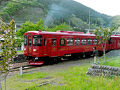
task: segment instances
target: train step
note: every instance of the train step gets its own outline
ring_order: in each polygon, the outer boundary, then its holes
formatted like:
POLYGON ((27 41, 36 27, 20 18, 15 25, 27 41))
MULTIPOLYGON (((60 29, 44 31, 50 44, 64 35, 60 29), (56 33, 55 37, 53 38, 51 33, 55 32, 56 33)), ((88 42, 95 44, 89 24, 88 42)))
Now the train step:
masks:
POLYGON ((40 65, 44 64, 44 61, 29 61, 29 65, 40 65))

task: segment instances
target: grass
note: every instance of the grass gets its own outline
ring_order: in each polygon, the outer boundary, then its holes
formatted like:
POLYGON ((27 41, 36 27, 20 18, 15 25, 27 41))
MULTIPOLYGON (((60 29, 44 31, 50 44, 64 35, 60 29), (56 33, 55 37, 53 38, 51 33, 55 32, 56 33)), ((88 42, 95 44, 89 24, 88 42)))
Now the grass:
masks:
POLYGON ((37 72, 38 73, 28 74, 23 74, 22 76, 18 75, 17 76, 18 79, 25 80, 29 80, 38 79, 46 77, 47 73, 43 73, 37 72))
POLYGON ((114 59, 113 57, 111 61, 110 59, 112 58, 107 58, 107 59, 106 63, 102 62, 101 65, 105 65, 109 66, 120 67, 120 57, 114 57, 114 59))
POLYGON ((61 83, 64 85, 60 86, 62 85, 51 85, 51 84, 40 87, 36 86, 29 87, 28 90, 119 90, 120 86, 120 78, 116 77, 110 78, 99 77, 95 77, 87 76, 86 73, 89 67, 90 66, 85 66, 87 65, 83 66, 81 68, 81 66, 69 68, 70 69, 63 71, 65 72, 59 72, 55 74, 55 78, 56 76, 63 79, 57 83, 61 83))
POLYGON ((18 75, 15 76, 9 79, 7 79, 7 90, 25 90, 27 88, 31 87, 31 85, 35 85, 43 80, 40 78, 45 78, 47 74, 48 73, 44 73, 36 72, 38 73, 28 74, 23 74, 22 76, 18 75))
MULTIPOLYGON (((7 90, 119 90, 120 86, 120 78, 116 76, 111 78, 100 77, 96 76, 96 77, 86 75, 86 73, 88 69, 90 66, 90 64, 83 64, 85 65, 70 67, 70 68, 58 71, 49 72, 45 73, 43 72, 39 72, 31 74, 25 74, 21 76, 17 75, 14 77, 7 79, 7 90), (40 86, 43 82, 50 82, 50 84, 47 83, 46 85, 40 86), (49 77, 51 78, 48 78, 49 77)), ((116 60, 115 62, 117 62, 116 60)))
POLYGON ((24 52, 24 50, 19 50, 21 51, 17 51, 17 54, 23 54, 24 52))

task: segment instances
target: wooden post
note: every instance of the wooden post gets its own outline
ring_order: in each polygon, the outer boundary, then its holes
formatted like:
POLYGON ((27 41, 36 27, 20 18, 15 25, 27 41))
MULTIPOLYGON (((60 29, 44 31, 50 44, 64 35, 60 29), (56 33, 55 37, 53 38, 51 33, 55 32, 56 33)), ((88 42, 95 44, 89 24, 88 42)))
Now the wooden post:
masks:
POLYGON ((21 76, 23 72, 22 71, 22 65, 20 68, 20 74, 21 76))
POLYGON ((96 56, 94 56, 94 64, 96 64, 96 56))
POLYGON ((2 90, 1 80, 0 83, 0 90, 2 90))

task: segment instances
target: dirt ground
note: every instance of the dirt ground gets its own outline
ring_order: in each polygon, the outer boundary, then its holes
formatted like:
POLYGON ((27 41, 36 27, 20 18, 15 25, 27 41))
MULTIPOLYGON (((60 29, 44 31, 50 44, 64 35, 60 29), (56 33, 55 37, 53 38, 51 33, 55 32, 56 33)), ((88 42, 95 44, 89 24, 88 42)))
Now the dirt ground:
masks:
MULTIPOLYGON (((27 73, 42 72, 52 72, 57 71, 55 72, 59 71, 63 71, 63 70, 68 68, 72 66, 76 66, 88 64, 92 64, 93 62, 93 57, 89 57, 91 58, 85 58, 70 60, 65 60, 56 64, 46 65, 39 66, 35 66, 35 67, 31 69, 23 70, 23 73, 27 73)), ((113 56, 120 56, 120 50, 114 50, 109 52, 105 55, 108 57, 113 56)), ((11 72, 10 71, 9 76, 15 75, 19 73, 19 71, 14 71, 16 72, 11 72)), ((101 58, 100 56, 99 58, 101 58)))
MULTIPOLYGON (((23 70, 23 73, 28 73, 41 72, 53 72, 57 71, 55 72, 59 71, 63 71, 63 70, 73 66, 83 65, 86 64, 94 62, 93 61, 93 57, 89 57, 91 58, 84 58, 72 60, 65 60, 60 62, 56 64, 45 65, 39 66, 33 66, 33 68, 29 69, 28 69, 23 70)), ((9 72, 8 78, 10 76, 13 76, 20 73, 18 68, 18 71, 13 72, 9 72)), ((27 68, 27 66, 25 67, 27 68)))

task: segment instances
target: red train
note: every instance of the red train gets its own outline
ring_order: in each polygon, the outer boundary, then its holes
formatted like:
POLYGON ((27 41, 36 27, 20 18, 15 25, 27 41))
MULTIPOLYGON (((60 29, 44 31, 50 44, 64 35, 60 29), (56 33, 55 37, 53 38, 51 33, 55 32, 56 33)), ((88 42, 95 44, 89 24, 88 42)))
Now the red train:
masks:
MULTIPOLYGON (((91 55, 93 52, 93 47, 96 47, 99 53, 102 53, 103 51, 102 46, 98 44, 98 40, 97 40, 95 35, 93 34, 85 34, 82 32, 64 31, 51 32, 33 31, 29 31, 24 34, 24 54, 29 60, 29 64, 32 65, 39 65, 43 64, 45 60, 49 60, 46 62, 51 62, 53 60, 59 60, 63 57, 65 56, 69 56, 73 55, 74 56, 78 56, 78 55, 82 57, 84 55, 91 55)), ((106 51, 112 50, 115 49, 120 49, 120 36, 118 35, 112 35, 109 41, 107 41, 106 47, 106 51)))

